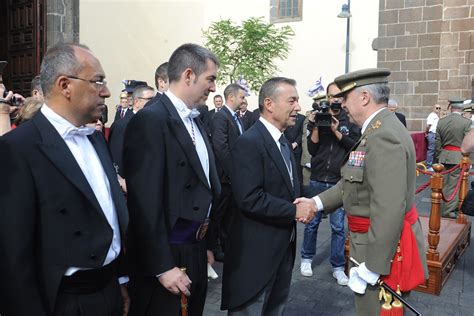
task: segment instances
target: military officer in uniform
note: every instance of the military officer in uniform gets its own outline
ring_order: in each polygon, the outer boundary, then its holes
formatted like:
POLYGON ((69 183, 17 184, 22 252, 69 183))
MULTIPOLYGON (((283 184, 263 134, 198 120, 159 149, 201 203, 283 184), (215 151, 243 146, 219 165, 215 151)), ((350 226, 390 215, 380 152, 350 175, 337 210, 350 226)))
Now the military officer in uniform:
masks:
MULTIPOLYGON (((436 159, 439 163, 443 164, 446 170, 450 169, 461 161, 462 155, 460 146, 465 136, 470 130, 471 124, 471 120, 463 117, 462 115, 464 107, 463 100, 449 100, 450 114, 444 118, 440 119, 436 131, 436 140, 435 144, 436 152, 436 159)), ((460 168, 444 176, 443 196, 446 198, 450 197, 453 193, 460 175, 460 168)), ((458 217, 456 212, 459 196, 457 192, 450 202, 442 202, 441 207, 441 217, 454 218, 458 217)))
MULTIPOLYGON (((428 277, 422 231, 415 206, 415 174, 416 162, 414 146, 409 133, 396 116, 386 109, 390 91, 387 78, 390 74, 389 69, 364 69, 337 77, 334 82, 342 91, 335 96, 343 98, 342 106, 348 113, 352 122, 360 127, 362 135, 348 156, 341 170, 341 179, 335 186, 313 198, 319 211, 330 213, 343 206, 348 217, 350 242, 350 255, 360 263, 360 267, 352 267, 348 286, 355 292, 355 302, 357 315, 378 315, 381 307, 378 296, 380 289, 376 285, 377 279, 394 278, 402 290, 408 290, 423 282, 428 277), (409 283, 402 282, 398 275, 391 273, 392 262, 399 250, 403 252, 409 250, 415 264, 407 266, 408 261, 401 261, 403 269, 409 276, 409 283), (406 234, 415 235, 410 244, 402 243, 402 237, 406 234)), ((300 197, 295 203, 306 200, 300 197)))

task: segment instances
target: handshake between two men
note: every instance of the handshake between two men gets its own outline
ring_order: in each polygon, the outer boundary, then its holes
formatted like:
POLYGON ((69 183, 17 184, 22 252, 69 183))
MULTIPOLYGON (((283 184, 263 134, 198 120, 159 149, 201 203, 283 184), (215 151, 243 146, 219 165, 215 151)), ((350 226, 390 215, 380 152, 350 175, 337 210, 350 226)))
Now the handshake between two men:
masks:
MULTIPOLYGON (((365 262, 362 262, 359 266, 350 268, 350 276, 348 286, 353 292, 360 294, 364 294, 366 290, 367 284, 375 285, 378 280, 380 275, 371 271, 366 267, 365 262)), ((306 198, 302 197, 297 199, 293 202, 296 206, 296 213, 295 220, 302 223, 307 224, 312 221, 317 212, 319 211, 316 202, 313 198, 306 198)))
POLYGON ((318 210, 317 211, 316 203, 313 199, 305 198, 301 197, 303 198, 298 198, 293 202, 296 206, 296 211, 295 220, 302 223, 307 224, 312 221, 312 220, 315 216, 318 210))

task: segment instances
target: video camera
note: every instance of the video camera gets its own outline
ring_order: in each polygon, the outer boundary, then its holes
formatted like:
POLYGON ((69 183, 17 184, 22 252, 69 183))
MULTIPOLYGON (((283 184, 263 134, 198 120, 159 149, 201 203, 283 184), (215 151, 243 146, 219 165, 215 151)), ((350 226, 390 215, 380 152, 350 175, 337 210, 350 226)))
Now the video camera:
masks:
POLYGON ((330 127, 332 122, 332 115, 329 111, 330 106, 328 102, 326 101, 321 101, 318 106, 318 104, 317 103, 313 103, 313 108, 316 112, 315 119, 315 126, 320 127, 330 127))

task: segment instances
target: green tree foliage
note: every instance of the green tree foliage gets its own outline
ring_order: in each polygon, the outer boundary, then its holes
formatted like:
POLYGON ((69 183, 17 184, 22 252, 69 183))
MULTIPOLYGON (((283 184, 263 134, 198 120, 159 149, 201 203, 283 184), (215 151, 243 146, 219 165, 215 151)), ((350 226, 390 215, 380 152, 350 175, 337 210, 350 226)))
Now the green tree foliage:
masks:
POLYGON ((223 20, 212 23, 208 30, 203 32, 205 39, 205 46, 218 56, 221 65, 219 71, 218 83, 224 85, 235 82, 242 76, 247 82, 251 90, 258 91, 265 80, 269 79, 276 73, 278 69, 275 63, 277 59, 285 60, 290 49, 289 40, 294 34, 293 30, 288 26, 278 28, 274 25, 263 21, 263 17, 252 17, 242 22, 241 26, 235 24, 230 20, 223 20))

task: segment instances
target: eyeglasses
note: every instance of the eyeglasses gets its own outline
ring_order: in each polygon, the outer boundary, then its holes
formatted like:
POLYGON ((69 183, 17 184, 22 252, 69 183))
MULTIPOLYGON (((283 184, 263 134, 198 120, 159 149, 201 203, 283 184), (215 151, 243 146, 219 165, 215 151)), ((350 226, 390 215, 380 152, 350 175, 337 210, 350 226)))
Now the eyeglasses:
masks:
POLYGON ((137 97, 138 99, 145 100, 149 101, 150 100, 154 98, 152 97, 146 98, 142 97, 137 97))
POLYGON ((68 78, 73 79, 79 80, 87 82, 94 84, 99 88, 104 87, 108 84, 107 83, 104 79, 93 80, 89 80, 73 76, 67 76, 68 78))
POLYGON ((441 107, 435 107, 436 110, 441 110, 441 107))

